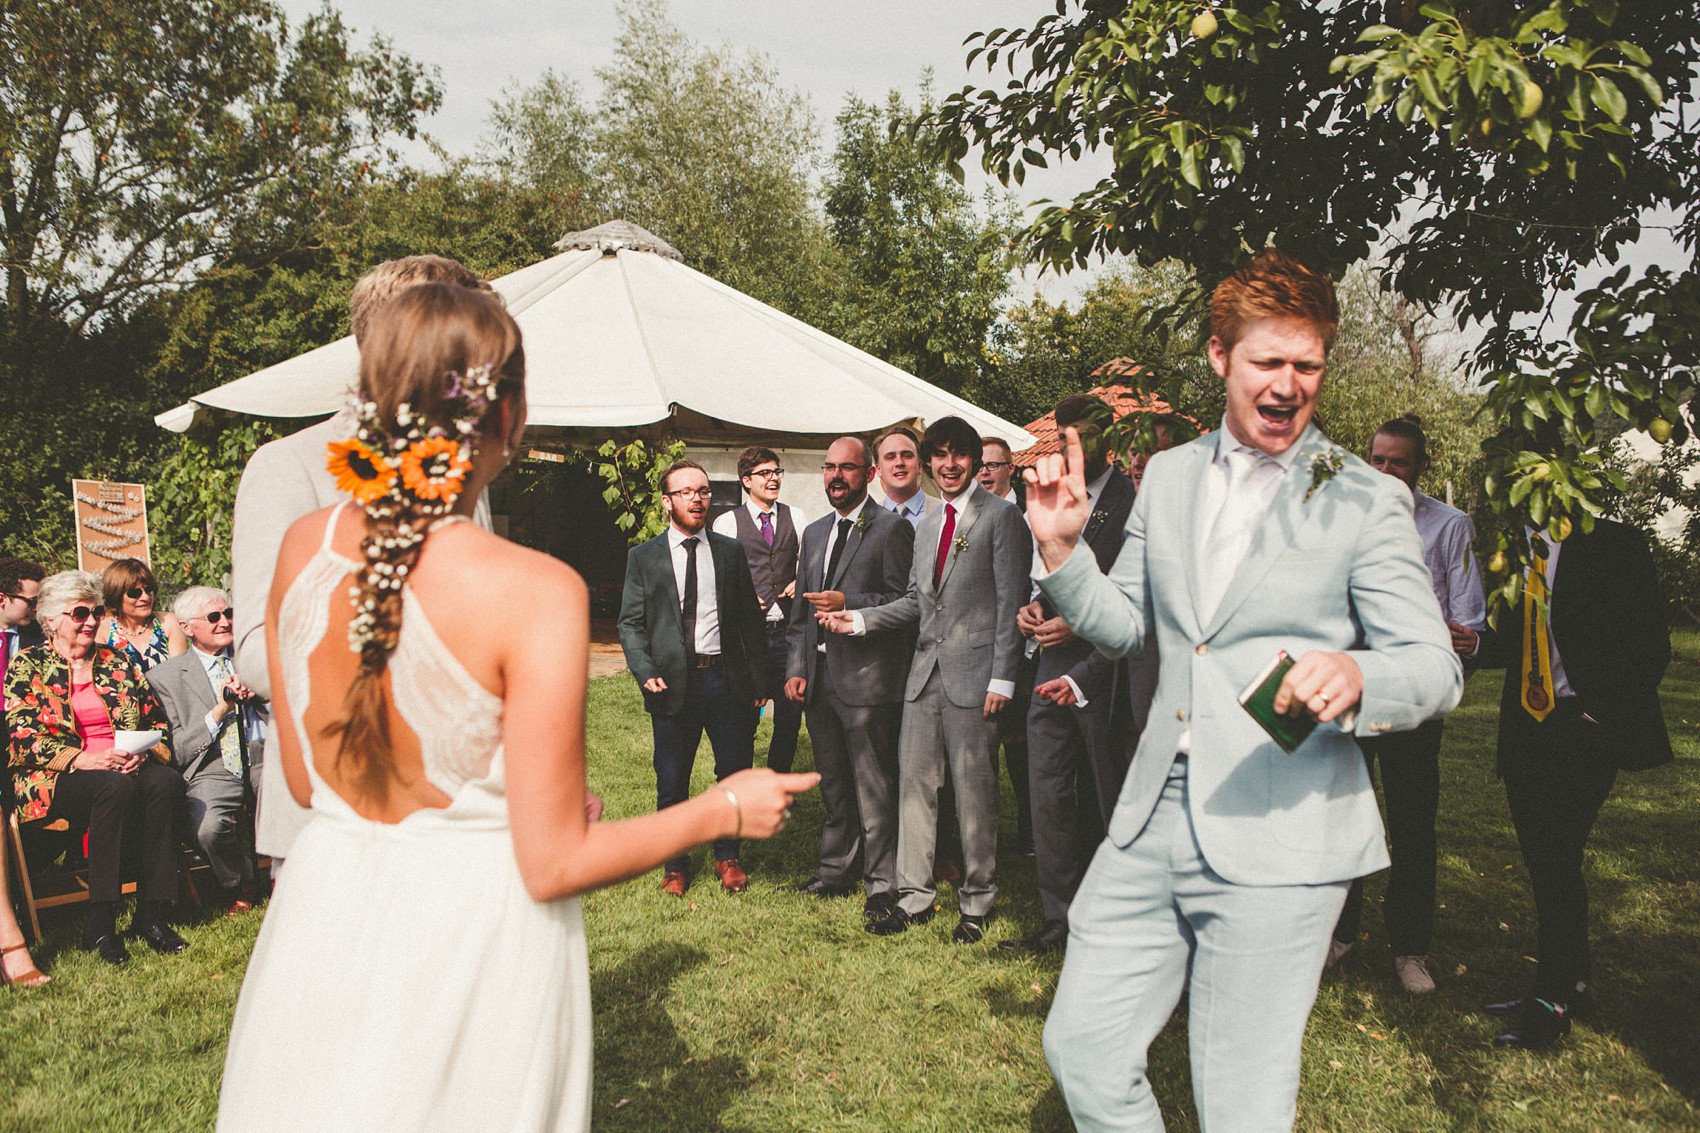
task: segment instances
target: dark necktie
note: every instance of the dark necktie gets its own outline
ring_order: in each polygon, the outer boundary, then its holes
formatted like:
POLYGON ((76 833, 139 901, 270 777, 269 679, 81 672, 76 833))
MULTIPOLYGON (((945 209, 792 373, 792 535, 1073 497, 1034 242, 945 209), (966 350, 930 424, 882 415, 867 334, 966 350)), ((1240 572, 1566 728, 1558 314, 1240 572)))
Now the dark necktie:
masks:
POLYGON ((935 591, 940 585, 944 568, 948 557, 956 527, 956 511, 953 504, 944 504, 945 516, 935 562, 934 579, 935 591))
POLYGON ((829 589, 836 575, 847 540, 852 521, 847 518, 839 518, 836 527, 836 540, 829 558, 823 580, 823 589, 829 589))
POLYGON ((696 551, 699 541, 697 537, 683 539, 681 546, 686 550, 687 561, 683 594, 681 598, 681 607, 685 648, 688 662, 693 664, 696 656, 696 625, 699 581, 696 551))
POLYGON ((765 512, 760 515, 760 535, 766 547, 770 549, 774 546, 775 535, 772 512, 765 512))

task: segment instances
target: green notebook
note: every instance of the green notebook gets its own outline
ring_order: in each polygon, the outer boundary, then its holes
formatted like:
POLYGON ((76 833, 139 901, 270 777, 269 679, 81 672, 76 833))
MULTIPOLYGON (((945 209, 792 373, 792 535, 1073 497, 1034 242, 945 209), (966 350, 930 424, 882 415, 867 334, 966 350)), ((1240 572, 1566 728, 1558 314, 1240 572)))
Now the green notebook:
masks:
POLYGON ((1286 674, 1294 666, 1294 660, 1283 649, 1262 672, 1249 683, 1239 696, 1239 702, 1253 718, 1288 754, 1292 754, 1316 728, 1316 720, 1307 713, 1297 717, 1277 713, 1274 708, 1275 696, 1286 674))

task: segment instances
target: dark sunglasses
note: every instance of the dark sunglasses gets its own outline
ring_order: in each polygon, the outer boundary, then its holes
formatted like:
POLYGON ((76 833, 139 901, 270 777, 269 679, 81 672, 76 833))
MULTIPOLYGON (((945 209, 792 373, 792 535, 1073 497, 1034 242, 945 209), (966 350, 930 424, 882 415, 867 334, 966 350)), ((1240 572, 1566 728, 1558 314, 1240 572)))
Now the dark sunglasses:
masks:
POLYGON ((203 618, 211 625, 217 625, 223 619, 228 618, 233 626, 234 616, 233 608, 227 608, 222 610, 213 610, 199 616, 203 618))
POLYGON ((63 612, 75 621, 80 623, 88 620, 92 617, 98 619, 104 617, 107 611, 105 605, 98 605, 91 607, 84 605, 77 605, 63 612))
POLYGON ((151 585, 146 586, 136 586, 129 589, 125 592, 125 596, 133 600, 139 600, 145 594, 152 595, 157 593, 157 586, 151 585))
POLYGON ((35 608, 37 604, 37 598, 33 597, 28 597, 21 594, 7 594, 3 596, 8 599, 21 601, 31 608, 35 608))

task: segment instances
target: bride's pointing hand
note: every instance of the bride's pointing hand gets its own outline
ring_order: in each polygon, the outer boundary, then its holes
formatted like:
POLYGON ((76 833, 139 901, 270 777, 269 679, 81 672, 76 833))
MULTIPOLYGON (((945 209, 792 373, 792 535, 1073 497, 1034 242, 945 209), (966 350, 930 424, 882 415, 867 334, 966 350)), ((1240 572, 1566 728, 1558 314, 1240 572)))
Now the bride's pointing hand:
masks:
POLYGON ((737 802, 728 807, 728 835, 749 838, 770 838, 784 828, 795 795, 816 787, 820 779, 819 773, 778 773, 766 768, 754 768, 739 772, 719 782, 709 793, 730 794, 737 802))

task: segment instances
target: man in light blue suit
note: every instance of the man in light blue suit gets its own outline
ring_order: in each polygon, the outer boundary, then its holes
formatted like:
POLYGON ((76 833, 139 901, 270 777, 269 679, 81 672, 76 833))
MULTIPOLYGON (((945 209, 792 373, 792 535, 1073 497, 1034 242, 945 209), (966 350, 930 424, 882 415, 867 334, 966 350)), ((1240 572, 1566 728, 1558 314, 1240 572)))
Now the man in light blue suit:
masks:
POLYGON ((1291 1129, 1295 1116, 1302 1039, 1334 925, 1352 879, 1388 865, 1375 797, 1352 731, 1365 736, 1410 729, 1457 704, 1464 679, 1429 583, 1408 490, 1330 443, 1312 423, 1338 318, 1332 282, 1271 249, 1225 280, 1213 295, 1210 361, 1227 386, 1224 428, 1152 458, 1113 570, 1106 576, 1078 536, 1089 516, 1078 437, 1029 473, 1028 518, 1039 549, 1035 576, 1062 618, 1109 657, 1126 655, 1155 633, 1162 661, 1150 716, 1110 825, 1071 907, 1067 957, 1045 1032, 1046 1056, 1080 1131, 1163 1129, 1146 1075, 1147 1047, 1188 991, 1192 1077, 1200 1124, 1205 1131, 1291 1129), (1289 755, 1238 702, 1240 694, 1283 650, 1297 660, 1275 694, 1275 712, 1311 720, 1317 728, 1289 755))

